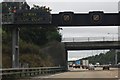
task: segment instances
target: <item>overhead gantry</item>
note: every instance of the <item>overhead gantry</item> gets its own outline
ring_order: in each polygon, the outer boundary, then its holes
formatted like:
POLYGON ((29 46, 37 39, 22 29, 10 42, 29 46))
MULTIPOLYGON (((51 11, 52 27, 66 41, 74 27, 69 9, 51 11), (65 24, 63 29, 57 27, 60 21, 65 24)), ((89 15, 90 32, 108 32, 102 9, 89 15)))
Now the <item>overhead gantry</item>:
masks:
POLYGON ((10 25, 23 25, 21 26, 33 24, 34 25, 46 25, 63 26, 80 26, 78 27, 83 26, 120 26, 120 12, 118 13, 105 13, 102 11, 95 11, 87 13, 82 13, 66 12, 61 12, 58 14, 51 14, 47 12, 41 12, 37 10, 21 10, 15 13, 9 14, 3 14, 3 19, 2 17, 3 21, 2 24, 5 25, 9 24, 10 25))
MULTIPOLYGON (((120 26, 120 12, 118 13, 105 13, 102 11, 95 11, 87 13, 82 13, 66 12, 61 12, 58 14, 52 14, 49 12, 42 12, 38 10, 19 10, 14 13, 6 13, 2 14, 2 26, 4 27, 6 26, 11 27, 12 31, 12 64, 13 62, 12 67, 14 68, 19 67, 19 27, 33 27, 32 25, 34 25, 34 27, 42 26, 42 27, 46 27, 46 25, 49 25, 49 27, 54 26, 65 26, 63 27, 69 26, 73 26, 71 27, 76 26, 80 27, 83 26, 106 26, 104 27, 111 26, 120 26)), ((68 46, 69 49, 70 47, 71 46, 66 45, 67 46, 68 46)), ((72 46, 74 46, 73 44, 72 46)))

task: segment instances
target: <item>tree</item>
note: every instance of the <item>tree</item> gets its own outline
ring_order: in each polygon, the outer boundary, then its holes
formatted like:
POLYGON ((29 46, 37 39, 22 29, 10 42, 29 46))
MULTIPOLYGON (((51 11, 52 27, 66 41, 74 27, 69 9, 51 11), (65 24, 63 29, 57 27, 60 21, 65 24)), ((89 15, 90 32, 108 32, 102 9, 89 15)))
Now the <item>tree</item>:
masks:
MULTIPOLYGON (((59 30, 61 29, 56 26, 34 26, 33 24, 32 28, 29 24, 29 26, 20 27, 20 56, 21 56, 23 57, 19 60, 24 62, 24 60, 29 61, 27 62, 32 62, 30 63, 34 65, 32 66, 38 66, 42 64, 39 63, 43 63, 42 65, 45 65, 44 63, 46 63, 47 66, 48 64, 49 65, 52 59, 50 58, 41 51, 41 46, 45 45, 46 44, 50 41, 57 40, 57 41, 61 41, 61 33, 60 35, 59 30), (28 59, 26 59, 27 56, 28 59), (34 56, 31 55, 36 55, 34 56), (33 64, 35 63, 36 65, 33 64), (26 54, 26 57, 25 56, 26 54)), ((4 62, 3 67, 6 67, 6 64, 8 64, 7 67, 9 67, 11 66, 7 63, 11 63, 11 55, 12 57, 11 52, 12 52, 11 49, 12 40, 11 35, 11 27, 3 27, 3 31, 2 29, 3 35, 2 34, 3 38, 3 46, 2 44, 3 56, 2 54, 4 60, 3 60, 4 62)), ((50 13, 47 9, 41 10, 43 8, 36 8, 35 6, 34 10, 38 10, 37 11, 50 13)), ((8 12, 12 13, 9 10, 10 5, 9 4, 9 8, 8 5, 2 8, 4 8, 4 13, 10 13, 8 12)))
MULTIPOLYGON (((101 53, 98 55, 87 57, 85 58, 87 59, 91 62, 89 63, 93 63, 94 64, 98 62, 101 64, 115 64, 115 57, 116 51, 115 50, 111 50, 105 53, 106 54, 101 53)), ((118 56, 118 62, 120 62, 120 54, 118 53, 117 52, 118 56)))
MULTIPOLYGON (((59 30, 62 29, 57 27, 58 26, 51 26, 47 25, 49 26, 46 26, 42 27, 44 26, 39 26, 39 24, 36 28, 36 25, 34 28, 34 24, 33 26, 28 28, 29 27, 21 28, 20 35, 21 39, 22 39, 28 42, 32 42, 38 45, 43 45, 47 43, 47 42, 54 41, 55 40, 60 42, 62 37, 60 33, 59 34, 59 30)), ((32 10, 36 10, 40 12, 40 13, 44 13, 45 12, 50 14, 51 9, 50 11, 50 9, 45 7, 46 6, 42 7, 41 7, 37 5, 32 5, 34 6, 30 9, 32 10)))
POLYGON ((38 10, 44 12, 49 12, 49 14, 51 10, 52 11, 49 7, 47 9, 46 6, 41 6, 41 7, 37 5, 33 5, 34 6, 30 9, 32 10, 38 10))

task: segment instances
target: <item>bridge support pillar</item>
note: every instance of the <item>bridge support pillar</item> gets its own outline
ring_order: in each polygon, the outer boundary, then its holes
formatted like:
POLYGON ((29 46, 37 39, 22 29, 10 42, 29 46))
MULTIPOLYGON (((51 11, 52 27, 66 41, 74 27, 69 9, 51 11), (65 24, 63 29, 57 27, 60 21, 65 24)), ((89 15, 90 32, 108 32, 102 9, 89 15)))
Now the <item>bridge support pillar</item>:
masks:
POLYGON ((117 52, 118 54, 118 50, 115 50, 115 63, 117 66, 118 61, 117 57, 118 58, 117 52))
POLYGON ((12 68, 19 68, 19 28, 17 27, 13 27, 12 32, 12 68))
MULTIPOLYGON (((120 26, 118 26, 118 41, 120 41, 120 26)), ((120 1, 118 2, 118 11, 120 13, 120 1)), ((117 54, 116 55, 119 53, 120 53, 120 49, 117 50, 117 54)), ((118 66, 119 67, 118 74, 120 74, 120 66, 118 66)), ((119 19, 119 23, 120 23, 120 19, 119 19)), ((120 15, 119 15, 119 18, 120 18, 120 15)), ((118 79, 120 76, 118 76, 118 79)), ((117 59, 117 58, 116 59, 117 59)), ((117 60, 116 61, 117 61, 117 60)))
POLYGON ((66 71, 68 71, 68 52, 69 51, 65 50, 66 58, 66 71))
MULTIPOLYGON (((120 52, 120 49, 117 49, 116 52, 116 63, 117 65, 118 59, 117 60, 118 57, 118 52, 120 52)), ((120 26, 118 26, 118 41, 120 41, 120 26)), ((120 0, 118 3, 118 11, 120 14, 120 0)), ((120 15, 119 16, 120 18, 120 15)), ((120 20, 120 19, 119 18, 119 20, 120 20)))

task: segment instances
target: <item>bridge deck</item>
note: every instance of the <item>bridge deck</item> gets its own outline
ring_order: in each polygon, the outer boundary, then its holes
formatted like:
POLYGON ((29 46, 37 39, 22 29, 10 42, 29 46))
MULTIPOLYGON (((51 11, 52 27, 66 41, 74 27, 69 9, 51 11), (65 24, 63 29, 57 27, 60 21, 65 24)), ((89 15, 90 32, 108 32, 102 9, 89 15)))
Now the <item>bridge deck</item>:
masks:
POLYGON ((120 41, 94 41, 92 42, 64 42, 65 46, 66 49, 69 50, 93 50, 106 49, 120 49, 120 41))

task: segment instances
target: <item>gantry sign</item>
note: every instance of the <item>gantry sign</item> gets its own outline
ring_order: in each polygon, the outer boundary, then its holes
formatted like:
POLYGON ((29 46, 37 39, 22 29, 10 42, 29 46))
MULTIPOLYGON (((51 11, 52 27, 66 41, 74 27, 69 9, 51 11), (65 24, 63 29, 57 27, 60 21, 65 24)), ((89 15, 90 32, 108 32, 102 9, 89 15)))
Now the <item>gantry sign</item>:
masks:
POLYGON ((118 13, 105 13, 101 11, 95 11, 87 13, 82 13, 66 12, 61 12, 58 14, 51 14, 48 12, 41 12, 37 10, 20 10, 15 13, 7 14, 3 14, 3 19, 2 17, 3 21, 2 24, 4 25, 8 24, 15 25, 48 25, 63 26, 120 26, 120 12, 118 13))

